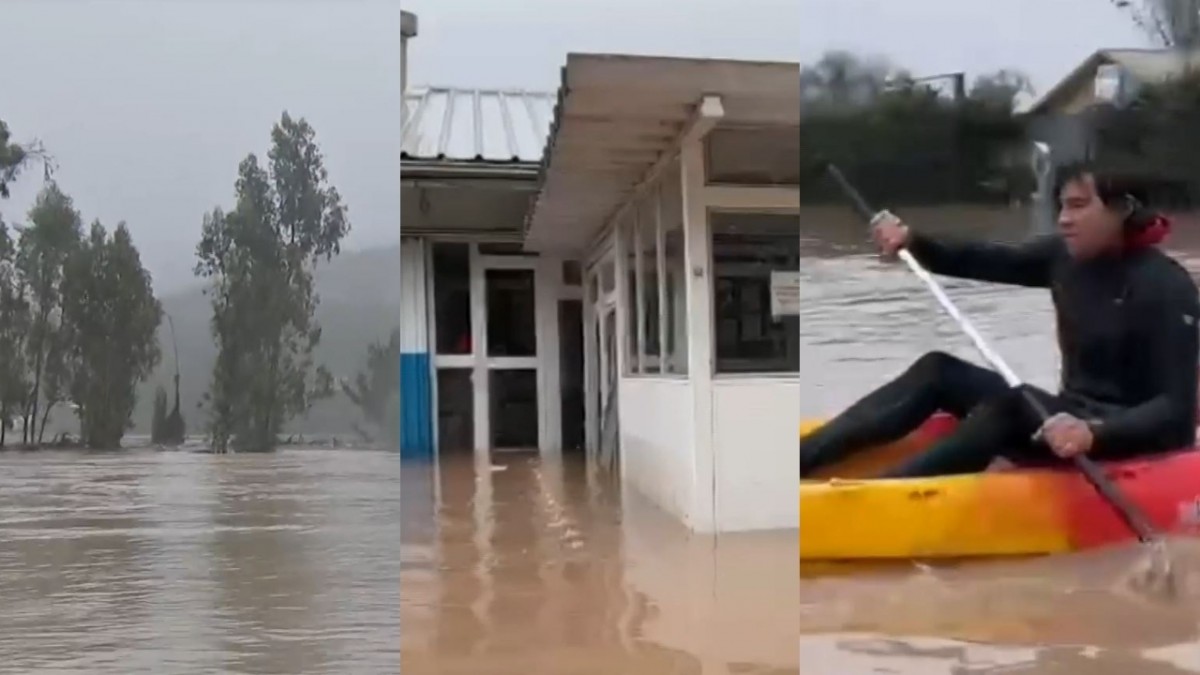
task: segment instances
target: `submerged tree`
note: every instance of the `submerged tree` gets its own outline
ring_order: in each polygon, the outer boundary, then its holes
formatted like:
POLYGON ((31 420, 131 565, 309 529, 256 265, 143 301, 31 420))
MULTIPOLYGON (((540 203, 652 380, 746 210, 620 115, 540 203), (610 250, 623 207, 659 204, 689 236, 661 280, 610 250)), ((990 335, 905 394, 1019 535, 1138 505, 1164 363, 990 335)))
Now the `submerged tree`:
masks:
POLYGON ((78 408, 82 441, 88 448, 116 448, 131 425, 131 416, 136 400, 136 385, 147 378, 160 359, 157 330, 162 318, 162 308, 153 293, 150 276, 141 263, 140 256, 125 225, 121 222, 110 235, 98 220, 69 260, 63 284, 63 321, 70 345, 69 358, 63 360, 71 364, 70 393, 78 408))
POLYGON ((25 297, 24 285, 15 266, 16 247, 6 224, 0 219, 0 448, 5 445, 10 430, 14 427, 14 416, 23 413, 28 387, 24 355, 24 342, 30 323, 29 306, 25 297))
MULTIPOLYGON (((399 329, 393 329, 387 343, 375 342, 368 346, 366 358, 362 369, 357 375, 353 383, 342 381, 340 385, 343 392, 360 410, 365 421, 380 433, 385 441, 399 443, 399 376, 400 360, 399 329)), ((379 440, 372 435, 359 430, 363 435, 374 440, 379 440)))
POLYGON ((269 168, 263 168, 254 154, 248 155, 239 165, 235 209, 226 213, 217 208, 204 218, 196 274, 210 280, 213 315, 211 327, 219 349, 208 395, 213 450, 273 450, 282 425, 308 410, 317 398, 332 395, 332 379, 326 369, 315 365, 313 354, 322 332, 313 318, 318 299, 313 289, 313 271, 319 262, 335 256, 350 226, 338 190, 330 185, 313 129, 304 119, 293 119, 285 112, 273 129, 269 168))
POLYGON ((41 192, 29 213, 29 225, 21 230, 16 255, 16 268, 24 283, 31 311, 30 324, 24 344, 24 351, 30 384, 22 413, 24 421, 23 442, 29 444, 37 442, 37 424, 45 420, 64 392, 67 365, 62 357, 66 338, 62 326, 62 285, 67 261, 79 245, 81 234, 81 219, 70 198, 51 182, 41 192))

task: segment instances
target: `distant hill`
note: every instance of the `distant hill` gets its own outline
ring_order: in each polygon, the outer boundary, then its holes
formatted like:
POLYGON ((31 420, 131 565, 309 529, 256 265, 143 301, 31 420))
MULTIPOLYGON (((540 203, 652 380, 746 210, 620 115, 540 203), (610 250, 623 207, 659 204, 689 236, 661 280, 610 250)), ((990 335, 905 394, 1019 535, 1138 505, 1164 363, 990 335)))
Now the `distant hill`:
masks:
MULTIPOLYGON (((399 321, 399 249, 397 245, 345 253, 318 267, 315 276, 320 303, 315 316, 322 328, 322 338, 316 354, 318 362, 329 368, 335 377, 353 377, 358 371, 371 341, 386 340, 399 321)), ((189 434, 202 433, 208 420, 197 406, 208 386, 217 349, 210 331, 211 307, 209 298, 203 296, 203 284, 198 280, 196 287, 160 298, 164 311, 173 318, 178 342, 181 382, 182 409, 189 434)), ((360 418, 357 409, 339 393, 335 398, 316 404, 306 418, 293 421, 287 428, 288 433, 349 435, 360 418)), ((168 325, 165 319, 159 331, 162 359, 158 370, 140 387, 132 434, 149 434, 154 388, 160 384, 171 392, 174 358, 168 325)), ((64 427, 74 433, 78 425, 64 427)))

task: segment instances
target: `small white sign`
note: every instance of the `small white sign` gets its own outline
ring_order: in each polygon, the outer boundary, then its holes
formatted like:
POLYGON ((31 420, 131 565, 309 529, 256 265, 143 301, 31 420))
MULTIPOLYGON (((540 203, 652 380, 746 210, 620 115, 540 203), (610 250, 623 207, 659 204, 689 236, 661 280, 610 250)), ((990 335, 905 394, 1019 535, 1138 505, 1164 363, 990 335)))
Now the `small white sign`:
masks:
POLYGON ((770 281, 771 312, 774 319, 783 316, 798 315, 800 310, 800 272, 784 271, 772 271, 770 281))

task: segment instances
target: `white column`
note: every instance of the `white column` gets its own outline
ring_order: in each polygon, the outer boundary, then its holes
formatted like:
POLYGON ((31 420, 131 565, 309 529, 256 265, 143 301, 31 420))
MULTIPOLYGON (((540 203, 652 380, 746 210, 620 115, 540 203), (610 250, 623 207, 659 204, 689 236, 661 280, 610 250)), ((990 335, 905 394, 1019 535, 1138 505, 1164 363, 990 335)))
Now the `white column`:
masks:
POLYGON ((490 452, 491 438, 490 430, 489 383, 489 372, 487 360, 486 299, 485 272, 477 244, 470 244, 469 284, 471 323, 471 338, 473 357, 472 375, 474 420, 474 446, 477 454, 486 454, 490 452))
POLYGON ((535 271, 535 304, 537 340, 537 361, 539 436, 539 451, 545 455, 562 453, 561 416, 562 406, 559 319, 559 302, 562 285, 562 260, 556 256, 542 255, 538 259, 535 271))
POLYGON ((705 178, 703 147, 701 139, 692 139, 682 145, 680 157, 686 280, 688 354, 687 359, 693 399, 693 477, 690 524, 695 531, 710 532, 715 531, 717 516, 714 446, 712 436, 713 328, 712 324, 713 300, 711 277, 711 248, 707 212, 704 196, 705 178))
POLYGON ((583 321, 585 416, 585 451, 590 463, 596 458, 598 449, 599 390, 600 374, 599 342, 597 338, 597 329, 598 313, 596 309, 596 303, 600 293, 599 287, 600 283, 598 275, 585 271, 583 277, 583 321))

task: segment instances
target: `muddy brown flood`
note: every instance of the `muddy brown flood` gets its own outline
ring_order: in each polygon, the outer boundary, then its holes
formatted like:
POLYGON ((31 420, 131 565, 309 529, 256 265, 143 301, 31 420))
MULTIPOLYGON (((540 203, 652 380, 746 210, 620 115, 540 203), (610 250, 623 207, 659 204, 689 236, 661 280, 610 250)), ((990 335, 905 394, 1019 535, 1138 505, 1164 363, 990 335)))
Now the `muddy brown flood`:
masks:
POLYGON ((92 454, 54 451, 0 454, 0 673, 152 675, 236 673, 374 675, 399 672, 399 463, 394 453, 347 450, 282 450, 273 454, 219 455, 130 450, 120 453, 92 454))
MULTIPOLYGON (((1183 597, 1174 605, 1157 605, 1127 591, 1126 576, 1142 555, 1135 547, 1077 556, 930 570, 911 566, 846 575, 804 576, 800 590, 801 619, 800 662, 804 675, 913 674, 1023 674, 1142 675, 1200 673, 1200 543, 1172 542, 1177 572, 1184 581, 1183 597)), ((864 244, 863 230, 835 213, 813 209, 803 217, 806 255, 802 267, 801 371, 805 389, 803 416, 820 417, 834 413, 884 378, 892 376, 926 350, 938 348, 980 363, 969 343, 904 267, 880 263, 864 244)), ((1046 292, 946 280, 948 292, 1016 372, 1034 384, 1054 389, 1058 366, 1050 301, 1046 292)), ((918 209, 901 212, 909 221, 939 230, 959 230, 966 236, 1012 239, 1024 235, 1023 216, 1018 213, 918 209)), ((1200 230, 1192 223, 1172 236, 1172 252, 1196 274, 1200 272, 1200 230)))
MULTIPOLYGON (((0 673, 395 673, 403 673, 516 675, 794 673, 809 675, 1042 673, 1133 674, 1200 673, 1200 545, 1176 542, 1175 563, 1183 578, 1184 598, 1175 605, 1157 605, 1124 591, 1120 581, 1140 554, 1134 547, 1079 556, 932 570, 913 567, 799 578, 795 531, 709 537, 690 534, 675 521, 588 471, 577 459, 539 460, 536 455, 446 456, 440 465, 405 465, 388 452, 286 450, 270 455, 7 453, 0 456, 0 673)), ((878 263, 862 246, 861 230, 826 214, 804 213, 807 252, 803 270, 803 416, 827 416, 932 346, 971 357, 969 346, 903 269, 878 263)), ((1044 293, 953 282, 949 290, 1018 372, 1039 385, 1054 386, 1056 364, 1049 303, 1044 293)), ((1175 246, 1191 267, 1200 270, 1200 236, 1182 233, 1175 246)), ((1011 215, 984 220, 979 236, 1015 236, 1011 215)), ((936 215, 905 213, 914 220, 937 223, 936 215)))

